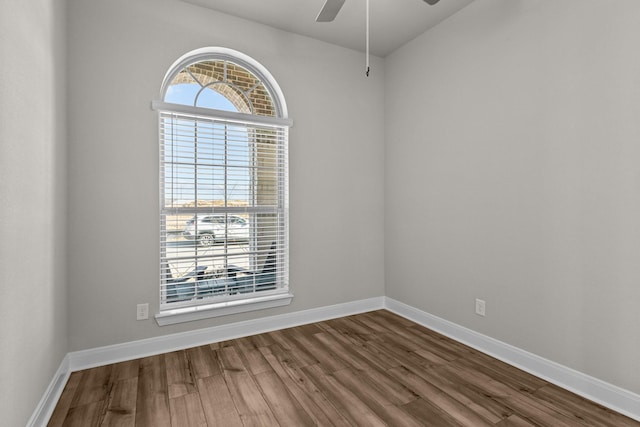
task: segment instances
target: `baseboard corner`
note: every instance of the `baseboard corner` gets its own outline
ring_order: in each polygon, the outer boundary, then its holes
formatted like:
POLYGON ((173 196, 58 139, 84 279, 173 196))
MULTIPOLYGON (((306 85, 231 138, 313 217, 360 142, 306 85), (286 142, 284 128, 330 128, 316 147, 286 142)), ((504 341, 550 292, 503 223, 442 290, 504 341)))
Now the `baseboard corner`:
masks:
POLYGON ((58 368, 31 417, 25 426, 30 427, 42 427, 46 426, 52 414, 63 391, 71 372, 69 366, 69 356, 67 353, 63 358, 58 368))
POLYGON ((565 389, 640 422, 640 395, 575 370, 513 346, 436 316, 391 298, 384 297, 384 308, 406 318, 493 357, 565 389))

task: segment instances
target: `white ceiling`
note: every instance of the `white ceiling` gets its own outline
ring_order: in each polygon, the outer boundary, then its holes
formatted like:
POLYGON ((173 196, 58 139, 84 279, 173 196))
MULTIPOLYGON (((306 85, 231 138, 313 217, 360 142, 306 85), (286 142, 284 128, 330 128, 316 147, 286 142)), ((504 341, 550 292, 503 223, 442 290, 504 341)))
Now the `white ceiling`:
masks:
MULTIPOLYGON (((191 3, 295 33, 307 36, 345 47, 361 51, 365 50, 365 0, 347 0, 334 22, 316 24, 315 19, 325 0, 181 0, 191 3)), ((432 7, 422 0, 370 0, 370 49, 372 54, 383 57, 455 13, 474 0, 442 0, 432 7)))

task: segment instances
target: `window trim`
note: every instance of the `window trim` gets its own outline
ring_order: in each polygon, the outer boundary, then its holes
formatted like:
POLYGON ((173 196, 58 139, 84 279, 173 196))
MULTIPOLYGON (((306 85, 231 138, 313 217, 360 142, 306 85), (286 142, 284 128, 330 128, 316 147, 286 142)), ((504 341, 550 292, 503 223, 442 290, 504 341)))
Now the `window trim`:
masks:
MULTIPOLYGON (((160 100, 151 101, 151 108, 158 112, 159 119, 165 113, 173 113, 189 115, 206 119, 218 119, 250 125, 269 126, 288 129, 293 126, 293 121, 287 117, 287 108, 281 89, 268 71, 255 60, 239 52, 229 49, 216 47, 199 49, 185 54, 174 63, 166 74, 162 84, 160 100), (237 64, 252 73, 262 84, 271 96, 275 113, 275 117, 220 110, 165 102, 164 97, 174 78, 187 66, 203 61, 222 60, 237 64)), ((282 306, 290 304, 293 298, 288 279, 289 257, 288 219, 285 219, 287 225, 284 231, 284 271, 287 276, 285 287, 270 291, 265 291, 235 298, 227 298, 221 301, 208 301, 203 304, 180 307, 180 306, 162 309, 163 303, 159 303, 159 311, 154 317, 159 326, 168 325, 282 306)), ((286 159, 282 178, 287 186, 278 197, 283 199, 283 207, 288 218, 288 163, 286 159)), ((288 131, 285 131, 286 136, 285 142, 288 146, 288 131)), ((160 265, 164 260, 160 259, 160 265)))
POLYGON ((293 295, 290 291, 285 293, 281 292, 275 294, 255 296, 252 297, 202 305, 165 310, 161 311, 154 316, 159 326, 169 325, 240 313, 284 306, 289 305, 293 299, 293 295))
POLYGON ((212 116, 222 119, 235 122, 259 125, 274 126, 292 127, 294 122, 290 119, 284 118, 263 116, 213 109, 170 103, 162 101, 152 101, 151 106, 152 110, 160 112, 172 112, 209 118, 212 116))

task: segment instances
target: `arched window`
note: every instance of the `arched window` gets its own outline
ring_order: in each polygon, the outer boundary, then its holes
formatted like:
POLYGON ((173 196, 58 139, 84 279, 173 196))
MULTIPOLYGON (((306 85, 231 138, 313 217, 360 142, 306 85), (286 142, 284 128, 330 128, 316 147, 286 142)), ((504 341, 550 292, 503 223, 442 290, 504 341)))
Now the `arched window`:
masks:
POLYGON ((159 111, 160 167, 160 250, 161 256, 160 313, 155 317, 160 325, 288 304, 291 299, 288 283, 288 129, 290 125, 284 98, 276 82, 264 67, 245 55, 228 49, 208 48, 192 52, 177 60, 165 76, 161 91, 162 100, 152 104, 159 111))

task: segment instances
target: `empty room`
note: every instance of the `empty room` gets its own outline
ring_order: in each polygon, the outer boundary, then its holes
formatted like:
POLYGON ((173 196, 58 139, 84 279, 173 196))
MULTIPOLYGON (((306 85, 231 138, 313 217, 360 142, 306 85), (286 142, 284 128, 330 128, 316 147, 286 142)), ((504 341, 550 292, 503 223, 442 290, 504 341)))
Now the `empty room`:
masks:
POLYGON ((437 426, 639 426, 640 414, 640 1, 634 0, 40 0, 2 0, 0 10, 0 424, 8 426, 418 425, 437 426))

